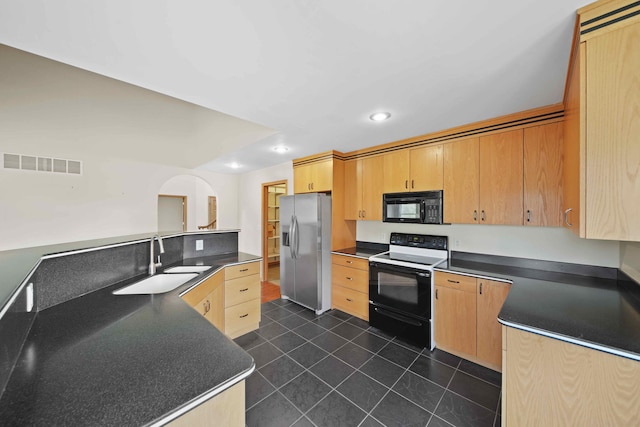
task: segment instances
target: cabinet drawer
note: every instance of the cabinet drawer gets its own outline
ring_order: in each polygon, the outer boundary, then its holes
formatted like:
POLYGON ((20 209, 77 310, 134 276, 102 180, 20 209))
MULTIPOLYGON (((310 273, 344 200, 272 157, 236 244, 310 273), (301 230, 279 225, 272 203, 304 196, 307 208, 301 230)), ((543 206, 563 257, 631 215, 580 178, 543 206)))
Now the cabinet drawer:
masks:
POLYGON ((332 264, 336 265, 340 265, 367 271, 369 270, 369 263, 368 259, 364 259, 355 257, 332 254, 332 264))
POLYGON ((260 266, 260 261, 236 265, 225 267, 225 280, 235 279, 235 278, 252 275, 259 274, 260 266))
POLYGON ((364 293, 368 294, 369 278, 369 272, 352 268, 341 266, 342 265, 332 264, 332 284, 352 289, 364 293))
POLYGON ((443 272, 435 272, 435 277, 434 281, 436 286, 441 286, 459 290, 466 292, 476 293, 476 278, 468 276, 462 275, 443 272))
POLYGON ((258 298, 253 300, 247 301, 225 309, 225 332, 228 337, 234 338, 252 330, 257 329, 260 319, 260 301, 258 298))
POLYGON ((224 274, 222 270, 220 270, 210 277, 182 296, 183 300, 184 300, 191 306, 197 309, 196 305, 198 304, 209 294, 218 286, 224 281, 224 274))
POLYGON ((360 318, 368 321, 369 317, 369 302, 368 295, 351 289, 340 286, 333 285, 332 288, 332 304, 333 308, 340 310, 360 318))
POLYGON ((253 275, 225 281, 225 307, 229 307, 243 302, 258 298, 260 298, 260 284, 259 275, 253 275))

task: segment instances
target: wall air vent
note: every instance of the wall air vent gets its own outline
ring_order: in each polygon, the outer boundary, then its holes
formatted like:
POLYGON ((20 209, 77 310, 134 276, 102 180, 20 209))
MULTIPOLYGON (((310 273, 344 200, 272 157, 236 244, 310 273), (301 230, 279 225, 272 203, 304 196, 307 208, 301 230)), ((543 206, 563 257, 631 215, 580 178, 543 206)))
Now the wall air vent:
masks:
POLYGON ((16 154, 3 153, 2 158, 3 169, 8 170, 20 170, 42 172, 70 174, 73 175, 82 175, 82 161, 55 158, 16 154))

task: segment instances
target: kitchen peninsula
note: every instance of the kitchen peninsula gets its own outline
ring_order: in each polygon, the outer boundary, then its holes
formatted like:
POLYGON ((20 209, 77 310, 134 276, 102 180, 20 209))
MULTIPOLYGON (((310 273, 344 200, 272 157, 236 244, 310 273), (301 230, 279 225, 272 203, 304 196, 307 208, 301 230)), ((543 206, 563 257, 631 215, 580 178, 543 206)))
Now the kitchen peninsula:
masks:
MULTIPOLYGON (((164 237, 163 269, 185 265, 207 265, 212 267, 168 293, 145 295, 114 295, 113 291, 145 278, 149 260, 149 236, 140 236, 60 246, 64 252, 43 257, 2 310, 0 321, 0 339, 2 347, 0 417, 6 425, 155 425, 193 423, 188 417, 202 408, 229 425, 244 425, 244 379, 254 371, 254 360, 179 296, 227 266, 260 261, 259 257, 237 251, 237 230, 219 232, 187 233, 164 237), (28 291, 30 282, 35 289, 35 306, 30 311, 28 291), (195 252, 196 240, 203 242, 203 250, 195 252), (216 404, 223 404, 225 411, 216 411, 216 404)), ((34 249, 23 253, 25 260, 34 254, 34 249)))

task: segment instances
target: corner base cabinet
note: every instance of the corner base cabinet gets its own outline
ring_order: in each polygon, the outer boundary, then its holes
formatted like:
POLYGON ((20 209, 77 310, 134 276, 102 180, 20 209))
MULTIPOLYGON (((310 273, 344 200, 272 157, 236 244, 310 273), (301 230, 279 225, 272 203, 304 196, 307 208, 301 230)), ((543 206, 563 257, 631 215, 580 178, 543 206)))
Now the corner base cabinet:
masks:
POLYGON ((559 426, 640 426, 640 362, 521 330, 503 326, 502 426, 559 426))
POLYGON ((261 316, 260 311, 261 291, 260 274, 260 261, 228 266, 208 278, 183 296, 184 300, 214 325, 232 339, 254 330, 258 328, 261 316))
POLYGON ((436 347, 497 371, 502 370, 501 329, 497 317, 510 289, 510 283, 439 271, 435 273, 434 328, 436 347))

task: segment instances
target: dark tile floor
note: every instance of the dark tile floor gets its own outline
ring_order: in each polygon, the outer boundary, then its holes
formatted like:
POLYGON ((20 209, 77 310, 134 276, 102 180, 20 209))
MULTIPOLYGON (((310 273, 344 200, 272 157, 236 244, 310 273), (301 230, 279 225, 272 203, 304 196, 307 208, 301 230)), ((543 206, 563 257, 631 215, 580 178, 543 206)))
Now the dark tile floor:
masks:
POLYGON ((313 312, 288 301, 276 300, 262 304, 262 318, 259 329, 234 340, 252 355, 257 369, 246 381, 246 419, 248 427, 289 426, 469 426, 500 426, 501 374, 436 349, 434 352, 417 347, 369 326, 367 322, 335 310, 317 317, 313 312))

